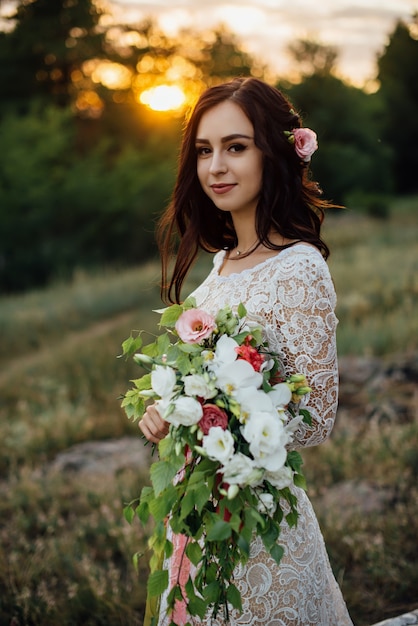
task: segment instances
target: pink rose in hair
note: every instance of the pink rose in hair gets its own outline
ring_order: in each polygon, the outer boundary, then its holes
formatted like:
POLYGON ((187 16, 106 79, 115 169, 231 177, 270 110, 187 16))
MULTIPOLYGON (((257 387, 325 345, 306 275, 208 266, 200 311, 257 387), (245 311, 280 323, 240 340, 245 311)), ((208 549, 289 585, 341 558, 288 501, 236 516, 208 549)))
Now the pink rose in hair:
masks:
POLYGON ((214 404, 206 404, 202 406, 203 410, 203 415, 201 419, 198 424, 204 435, 207 435, 212 427, 218 426, 224 430, 226 430, 228 423, 228 416, 224 410, 214 404))
POLYGON ((216 327, 216 324, 214 318, 206 312, 202 310, 193 308, 185 311, 181 314, 176 323, 175 328, 181 340, 187 343, 199 343, 210 336, 216 327))
POLYGON ((317 135, 314 131, 308 128, 298 128, 293 130, 295 150, 298 156, 305 162, 309 162, 313 153, 318 149, 317 135))

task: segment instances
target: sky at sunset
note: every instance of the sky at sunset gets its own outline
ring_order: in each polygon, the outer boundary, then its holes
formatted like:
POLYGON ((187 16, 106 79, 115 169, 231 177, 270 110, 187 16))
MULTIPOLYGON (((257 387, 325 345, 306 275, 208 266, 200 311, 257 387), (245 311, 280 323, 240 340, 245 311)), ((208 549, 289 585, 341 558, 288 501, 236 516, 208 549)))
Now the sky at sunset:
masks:
POLYGON ((289 43, 299 38, 311 38, 323 43, 337 46, 339 53, 339 71, 342 76, 359 85, 375 77, 375 57, 383 48, 398 18, 408 20, 418 9, 418 0, 290 0, 178 0, 119 0, 111 2, 128 21, 136 21, 148 16, 156 16, 165 32, 175 34, 181 27, 190 27, 198 30, 223 24, 238 35, 248 51, 267 63, 278 76, 290 74, 291 61, 286 49, 289 43))

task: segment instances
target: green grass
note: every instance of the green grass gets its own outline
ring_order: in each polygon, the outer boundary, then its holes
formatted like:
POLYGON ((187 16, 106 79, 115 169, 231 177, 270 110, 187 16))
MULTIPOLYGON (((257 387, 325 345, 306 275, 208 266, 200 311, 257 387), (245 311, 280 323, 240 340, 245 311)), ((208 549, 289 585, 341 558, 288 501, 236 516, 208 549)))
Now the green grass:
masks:
MULTIPOLYGON (((130 527, 122 518, 122 504, 138 493, 147 477, 125 471, 106 481, 95 475, 86 480, 76 474, 53 475, 45 469, 58 453, 79 442, 138 435, 137 426, 130 423, 121 409, 119 397, 128 388, 130 379, 139 375, 137 366, 118 358, 122 342, 134 329, 145 328, 154 333, 157 317, 151 310, 160 307, 157 262, 143 267, 92 275, 77 273, 71 283, 54 285, 44 290, 0 299, 0 538, 0 624, 8 624, 14 616, 20 625, 133 625, 142 623, 147 558, 141 561, 140 576, 134 570, 130 555, 145 549, 146 535, 137 521, 130 527)), ((304 452, 309 489, 321 523, 334 568, 357 626, 363 626, 411 608, 417 602, 416 541, 418 457, 416 424, 382 424, 341 420, 327 444, 304 452), (348 516, 321 510, 322 494, 329 487, 347 480, 368 480, 396 494, 382 515, 348 516)), ((324 235, 332 250, 329 263, 338 294, 339 354, 374 355, 386 359, 417 351, 418 249, 417 197, 395 203, 389 220, 374 220, 347 210, 326 220, 324 235)), ((189 278, 187 292, 201 281, 211 263, 205 256, 189 278)))

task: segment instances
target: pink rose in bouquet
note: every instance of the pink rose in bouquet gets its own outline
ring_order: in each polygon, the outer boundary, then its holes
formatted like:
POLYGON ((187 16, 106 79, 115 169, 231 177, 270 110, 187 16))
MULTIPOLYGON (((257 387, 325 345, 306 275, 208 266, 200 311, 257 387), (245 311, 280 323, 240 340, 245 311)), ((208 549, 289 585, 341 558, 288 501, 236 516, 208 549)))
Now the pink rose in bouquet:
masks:
POLYGON ((186 343, 197 344, 201 342, 205 339, 211 336, 216 327, 215 319, 208 313, 200 309, 194 308, 183 311, 175 324, 175 328, 181 340, 186 343))
POLYGON ((226 412, 216 405, 208 403, 208 404, 203 405, 203 415, 201 419, 198 424, 204 435, 207 435, 212 427, 218 426, 225 430, 228 425, 228 416, 226 412))

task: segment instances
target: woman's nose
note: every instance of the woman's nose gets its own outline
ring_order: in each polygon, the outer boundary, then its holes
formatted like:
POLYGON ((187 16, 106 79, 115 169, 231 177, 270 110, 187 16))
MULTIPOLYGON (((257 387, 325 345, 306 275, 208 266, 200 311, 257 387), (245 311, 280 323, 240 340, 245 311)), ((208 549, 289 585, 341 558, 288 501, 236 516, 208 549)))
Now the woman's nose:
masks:
POLYGON ((213 151, 210 167, 210 173, 214 174, 218 174, 226 172, 227 167, 222 151, 213 151))

